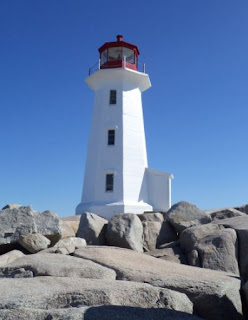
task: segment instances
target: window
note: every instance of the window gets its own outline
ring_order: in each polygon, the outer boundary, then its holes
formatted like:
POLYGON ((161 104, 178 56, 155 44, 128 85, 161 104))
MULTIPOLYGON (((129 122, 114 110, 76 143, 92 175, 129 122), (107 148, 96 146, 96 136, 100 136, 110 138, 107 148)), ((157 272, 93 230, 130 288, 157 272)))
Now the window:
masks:
POLYGON ((106 186, 105 191, 113 191, 114 181, 114 174, 106 174, 106 186))
POLYGON ((105 50, 101 53, 101 65, 105 64, 107 61, 107 49, 105 50))
POLYGON ((122 60, 122 47, 112 47, 114 48, 109 48, 108 51, 108 61, 111 61, 122 60))
POLYGON ((108 130, 108 145, 114 145, 115 143, 115 130, 111 129, 112 130, 108 130))
POLYGON ((126 58, 126 62, 128 62, 134 64, 134 56, 135 58, 134 53, 134 51, 130 49, 124 47, 123 50, 123 56, 127 57, 126 58))
POLYGON ((109 103, 112 104, 116 104, 117 98, 116 99, 117 94, 116 90, 110 90, 110 98, 109 103))

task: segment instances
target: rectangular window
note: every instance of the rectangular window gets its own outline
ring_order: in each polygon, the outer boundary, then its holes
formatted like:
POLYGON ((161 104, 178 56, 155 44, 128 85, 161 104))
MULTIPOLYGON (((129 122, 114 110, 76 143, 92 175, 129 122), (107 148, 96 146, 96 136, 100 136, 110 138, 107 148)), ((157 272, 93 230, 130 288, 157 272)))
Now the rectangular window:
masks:
POLYGON ((114 174, 106 174, 106 189, 104 190, 109 191, 113 191, 114 183, 114 174))
POLYGON ((109 103, 112 104, 116 104, 116 99, 117 101, 116 97, 117 93, 116 90, 110 90, 110 98, 109 103))
POLYGON ((114 145, 115 143, 115 130, 108 130, 108 145, 114 145))

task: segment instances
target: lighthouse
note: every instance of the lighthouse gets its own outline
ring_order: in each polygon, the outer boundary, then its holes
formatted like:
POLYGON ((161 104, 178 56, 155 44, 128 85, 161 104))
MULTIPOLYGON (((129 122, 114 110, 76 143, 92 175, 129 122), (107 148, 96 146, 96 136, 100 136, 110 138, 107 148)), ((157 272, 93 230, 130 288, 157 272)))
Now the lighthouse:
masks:
POLYGON ((147 154, 142 105, 142 93, 151 87, 149 76, 143 71, 138 71, 138 62, 139 50, 137 46, 124 41, 122 35, 117 35, 117 41, 104 43, 99 49, 100 57, 98 70, 89 75, 86 82, 90 89, 94 91, 94 106, 89 137, 82 196, 81 200, 76 209, 76 214, 87 212, 95 213, 107 219, 118 213, 143 213, 147 211, 167 211, 171 205, 171 184, 172 174, 148 168, 147 154))

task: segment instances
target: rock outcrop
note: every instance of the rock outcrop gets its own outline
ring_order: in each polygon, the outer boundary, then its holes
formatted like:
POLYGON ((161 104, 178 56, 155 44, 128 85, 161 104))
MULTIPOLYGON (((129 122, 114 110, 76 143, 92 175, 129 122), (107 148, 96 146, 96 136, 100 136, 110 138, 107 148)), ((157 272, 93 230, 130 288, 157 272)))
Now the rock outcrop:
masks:
POLYGON ((33 210, 31 206, 7 205, 0 213, 0 319, 5 320, 27 319, 42 320, 54 319, 67 320, 91 320, 117 319, 127 320, 173 319, 237 320, 244 319, 248 310, 248 271, 248 216, 235 208, 206 211, 202 211, 190 203, 180 202, 172 207, 167 213, 149 212, 141 215, 129 214, 118 214, 108 221, 92 213, 60 219, 50 211, 39 213, 33 210))
POLYGON ((164 218, 162 213, 156 212, 158 213, 146 213, 139 215, 140 220, 141 220, 143 227, 143 232, 144 240, 143 245, 145 250, 147 251, 152 250, 157 248, 161 245, 167 243, 177 240, 177 235, 171 226, 164 218))
POLYGON ((28 252, 32 253, 36 253, 47 248, 50 245, 51 241, 47 238, 41 234, 37 233, 33 233, 35 234, 24 235, 26 236, 20 236, 20 238, 18 242, 21 246, 25 248, 28 252))
POLYGON ((238 243, 237 236, 235 231, 231 229, 226 229, 217 225, 212 224, 208 224, 189 228, 183 231, 180 236, 180 243, 181 247, 186 254, 189 258, 188 260, 189 264, 198 266, 198 261, 196 258, 196 264, 194 264, 194 256, 199 258, 200 263, 200 267, 216 270, 226 271, 239 275, 238 258, 238 243))
POLYGON ((37 232, 37 225, 36 227, 32 206, 26 206, 28 207, 9 208, 3 209, 5 210, 0 211, 0 245, 4 245, 18 242, 21 236, 28 235, 37 232))
POLYGON ((10 251, 4 254, 0 255, 0 267, 8 264, 12 262, 21 257, 25 256, 22 251, 17 250, 13 250, 11 251, 10 251))
POLYGON ((239 255, 239 259, 240 273, 242 277, 246 280, 248 280, 248 217, 246 214, 245 216, 237 217, 216 221, 217 224, 223 226, 227 228, 230 228, 236 231, 238 237, 239 255))
POLYGON ((95 279, 112 280, 116 280, 116 273, 111 269, 102 266, 91 261, 83 260, 75 257, 64 255, 49 253, 39 253, 35 254, 21 257, 13 262, 0 268, 0 277, 16 278, 37 277, 43 276, 60 277, 87 278, 95 279))
POLYGON ((248 214, 248 204, 238 207, 234 208, 246 214, 248 214))
POLYGON ((124 248, 128 248, 139 252, 143 252, 143 227, 141 222, 137 215, 131 214, 117 214, 108 222, 106 236, 108 244, 112 246, 116 246, 124 248))
POLYGON ((81 216, 80 222, 77 234, 77 236, 85 239, 88 245, 102 245, 106 244, 106 242, 105 235, 108 222, 106 219, 102 218, 95 214, 91 213, 83 213, 81 216))
POLYGON ((177 263, 187 264, 187 260, 186 256, 182 251, 180 247, 180 245, 178 241, 176 241, 163 245, 158 249, 156 249, 146 252, 146 254, 160 259, 177 263))
POLYGON ((37 309, 58 309, 74 307, 96 306, 103 305, 129 306, 147 308, 166 308, 186 312, 191 314, 193 310, 193 305, 185 294, 180 293, 170 290, 152 286, 147 284, 125 281, 113 281, 94 279, 88 279, 56 277, 37 277, 29 279, 1 279, 0 293, 2 297, 0 301, 0 309, 32 308, 37 309))
POLYGON ((64 249, 66 250, 65 254, 70 254, 74 252, 75 250, 86 246, 86 242, 85 239, 74 237, 71 237, 67 238, 59 240, 53 248, 57 249, 56 250, 56 252, 63 253, 63 250, 61 251, 58 250, 64 249))
POLYGON ((37 233, 39 233, 45 236, 50 240, 52 245, 54 245, 61 237, 61 230, 59 218, 57 216, 54 212, 48 210, 41 213, 34 211, 33 212, 34 219, 37 230, 37 233))
POLYGON ((76 233, 70 221, 68 221, 60 220, 61 235, 61 239, 67 238, 70 237, 75 237, 76 235, 76 233))
POLYGON ((37 233, 42 235, 46 237, 54 244, 60 239, 61 235, 61 231, 58 217, 54 213, 50 211, 46 211, 41 213, 34 211, 31 206, 20 206, 12 208, 7 208, 0 211, 0 246, 5 245, 5 250, 7 253, 10 244, 18 244, 21 238, 37 233))
POLYGON ((148 283, 154 286, 165 288, 185 293, 194 304, 194 309, 199 316, 208 319, 228 319, 232 320, 241 318, 242 310, 240 295, 240 290, 241 282, 235 275, 216 271, 187 266, 162 260, 126 249, 113 248, 109 247, 87 247, 84 249, 76 250, 74 255, 100 264, 106 267, 111 268, 116 272, 118 280, 122 280, 135 282, 148 283))
POLYGON ((19 204, 14 203, 10 203, 8 204, 2 208, 2 210, 9 209, 17 209, 22 206, 19 204))
POLYGON ((227 209, 223 209, 209 210, 205 211, 206 213, 210 215, 213 221, 218 220, 235 217, 242 216, 243 216, 246 214, 236 209, 232 208, 225 208, 227 209))
POLYGON ((64 222, 65 222, 70 225, 70 226, 74 231, 75 235, 77 234, 79 227, 81 216, 82 215, 76 215, 72 216, 61 218, 61 221, 64 222))
POLYGON ((190 203, 182 201, 172 206, 170 210, 169 211, 165 213, 165 218, 172 224, 176 231, 180 234, 183 230, 192 226, 193 226, 210 223, 211 221, 211 217, 203 211, 198 208, 194 205, 190 203))

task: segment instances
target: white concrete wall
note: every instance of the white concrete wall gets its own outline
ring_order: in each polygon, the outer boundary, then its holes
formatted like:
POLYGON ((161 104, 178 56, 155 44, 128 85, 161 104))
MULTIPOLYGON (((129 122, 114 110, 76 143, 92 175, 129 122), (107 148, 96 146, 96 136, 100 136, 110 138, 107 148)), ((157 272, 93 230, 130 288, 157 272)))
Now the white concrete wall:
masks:
POLYGON ((122 96, 120 88, 117 84, 111 84, 106 88, 104 88, 95 92, 95 96, 94 107, 89 138, 88 150, 86 164, 82 198, 82 202, 116 202, 121 200, 123 191, 123 177, 121 174, 123 166, 122 160, 123 156, 122 149, 122 116, 121 112, 122 106, 122 96), (114 173, 114 192, 105 192, 105 178, 107 173, 114 173), (109 91, 112 89, 116 89, 118 94, 117 99, 117 105, 109 105, 109 91), (109 129, 115 129, 115 146, 108 145, 107 135, 109 129))
POLYGON ((170 206, 170 187, 171 175, 157 171, 148 168, 142 105, 142 92, 151 86, 148 75, 128 69, 122 68, 116 69, 108 69, 100 70, 89 77, 86 81, 90 88, 95 91, 94 105, 89 139, 83 190, 81 202, 76 209, 76 214, 81 214, 84 212, 93 212, 108 219, 118 213, 141 213, 154 210, 161 211, 166 211, 170 206), (113 192, 105 191, 105 180, 108 173, 114 173, 114 188, 113 192), (117 102, 114 106, 109 104, 109 98, 110 90, 117 90, 117 102), (108 145, 108 130, 115 129, 115 145, 108 145))
POLYGON ((150 82, 149 77, 145 74, 131 70, 130 69, 114 69, 100 70, 87 79, 88 86, 95 91, 94 106, 90 131, 86 164, 82 197, 81 202, 75 211, 79 214, 85 211, 91 211, 97 213, 105 211, 104 215, 110 216, 116 213, 131 210, 135 213, 140 213, 153 208, 145 203, 145 199, 140 200, 140 192, 144 176, 145 169, 147 166, 147 158, 141 96, 141 92, 150 87, 150 82), (114 173, 114 192, 105 192, 105 179, 107 173, 114 173), (115 145, 111 146, 107 145, 107 134, 109 129, 115 129, 115 145), (109 96, 110 90, 117 90, 117 104, 113 105, 109 105, 109 96))
POLYGON ((173 179, 173 175, 167 173, 152 169, 147 168, 146 171, 145 176, 145 180, 147 185, 148 191, 148 200, 149 204, 151 204, 153 208, 153 211, 161 211, 163 212, 168 210, 171 206, 171 180, 173 179))
POLYGON ((146 189, 143 193, 143 199, 140 199, 140 193, 146 167, 148 166, 147 161, 147 155, 145 137, 141 96, 141 91, 137 88, 131 90, 123 91, 123 173, 124 197, 125 201, 142 201, 146 202, 147 198, 146 189))

